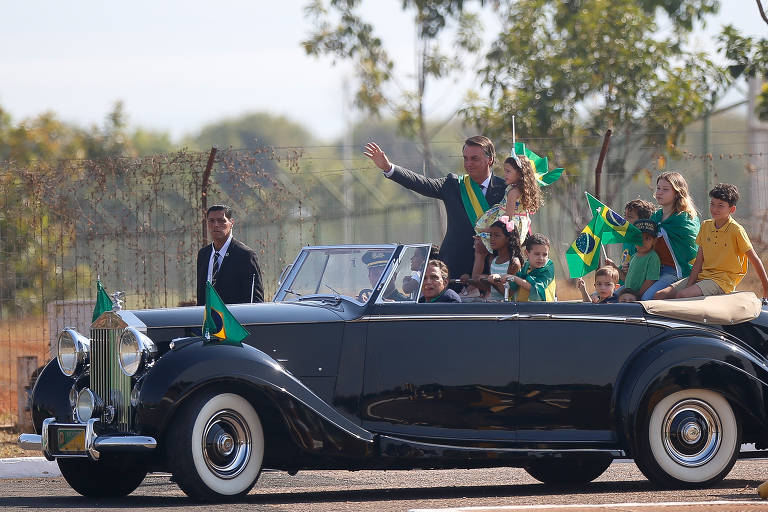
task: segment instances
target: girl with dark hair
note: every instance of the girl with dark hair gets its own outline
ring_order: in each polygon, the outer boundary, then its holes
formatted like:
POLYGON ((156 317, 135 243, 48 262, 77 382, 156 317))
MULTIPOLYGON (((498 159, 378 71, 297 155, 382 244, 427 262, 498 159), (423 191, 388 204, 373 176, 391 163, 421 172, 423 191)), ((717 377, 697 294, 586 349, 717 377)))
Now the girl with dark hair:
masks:
POLYGON ((519 242, 522 244, 530 230, 531 221, 530 214, 535 213, 540 208, 542 203, 540 190, 532 163, 526 156, 512 155, 504 161, 504 179, 507 186, 503 201, 493 206, 482 216, 478 220, 475 227, 477 232, 485 244, 487 249, 490 250, 489 236, 488 231, 491 225, 504 215, 514 222, 519 236, 519 242))
POLYGON ((489 227, 489 240, 492 253, 484 258, 476 257, 472 278, 468 284, 473 284, 491 301, 504 301, 504 287, 507 278, 519 272, 522 266, 523 260, 519 237, 514 221, 503 215, 489 227))

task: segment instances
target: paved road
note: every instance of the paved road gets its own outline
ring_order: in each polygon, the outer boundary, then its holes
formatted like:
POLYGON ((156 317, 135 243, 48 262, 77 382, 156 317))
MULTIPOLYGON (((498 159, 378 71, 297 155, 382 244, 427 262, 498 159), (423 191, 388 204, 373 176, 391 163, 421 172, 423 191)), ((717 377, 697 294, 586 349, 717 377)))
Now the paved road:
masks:
MULTIPOLYGON (((183 511, 214 511, 231 512, 242 510, 265 512, 366 511, 389 512, 416 509, 482 506, 572 504, 607 504, 665 502, 749 501, 749 504, 711 505, 693 508, 679 506, 671 510, 746 511, 768 511, 768 502, 757 498, 755 487, 768 477, 768 460, 739 461, 728 478, 713 489, 663 491, 654 489, 632 463, 614 463, 607 472, 592 484, 555 489, 540 484, 520 469, 491 469, 471 470, 360 472, 332 471, 306 471, 293 476, 278 472, 264 473, 254 490, 241 503, 210 506, 191 503, 175 485, 169 482, 167 475, 152 475, 129 497, 118 500, 86 500, 74 493, 61 478, 0 480, 0 507, 5 511, 27 511, 32 508, 50 511, 144 510, 183 511)), ((602 511, 627 511, 636 509, 624 506, 598 509, 602 511)), ((591 509, 579 507, 578 512, 591 509)))

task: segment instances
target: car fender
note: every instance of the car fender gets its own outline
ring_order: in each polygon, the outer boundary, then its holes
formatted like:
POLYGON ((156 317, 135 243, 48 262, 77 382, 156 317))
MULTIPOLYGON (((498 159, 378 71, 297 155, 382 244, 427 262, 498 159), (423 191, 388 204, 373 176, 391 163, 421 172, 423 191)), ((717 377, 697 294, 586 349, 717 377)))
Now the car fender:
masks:
POLYGON ((48 362, 36 381, 32 391, 31 404, 31 410, 33 423, 36 433, 41 433, 43 420, 54 416, 58 421, 72 422, 72 408, 69 401, 69 393, 75 383, 75 378, 64 375, 60 369, 57 360, 54 358, 48 362))
POLYGON ((184 340, 158 360, 140 380, 139 400, 136 411, 137 424, 143 433, 160 438, 176 410, 196 391, 216 384, 224 388, 243 387, 264 397, 278 410, 295 444, 301 449, 317 453, 329 452, 363 456, 372 454, 374 436, 336 411, 268 355, 249 345, 204 344, 202 338, 184 340))
POLYGON ((705 388, 719 392, 762 427, 766 427, 766 400, 768 396, 768 367, 765 360, 730 337, 712 332, 691 330, 665 333, 638 350, 622 369, 614 397, 615 403, 614 410, 619 442, 630 454, 636 441, 635 430, 639 420, 650 412, 647 408, 671 392, 691 388, 705 388))

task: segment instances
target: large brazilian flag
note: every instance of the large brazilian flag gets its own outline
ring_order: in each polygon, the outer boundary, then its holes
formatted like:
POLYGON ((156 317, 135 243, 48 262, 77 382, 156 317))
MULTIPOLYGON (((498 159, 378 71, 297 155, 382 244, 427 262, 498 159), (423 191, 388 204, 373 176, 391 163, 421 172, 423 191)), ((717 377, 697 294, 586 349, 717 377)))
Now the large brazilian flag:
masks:
POLYGON ((234 317, 229 311, 226 306, 213 287, 210 282, 206 282, 206 301, 203 326, 203 332, 206 340, 203 344, 215 343, 242 346, 241 341, 250 334, 234 317))
POLYGON ((596 198, 585 191, 593 217, 599 217, 598 225, 596 228, 600 235, 602 243, 606 245, 617 243, 625 243, 638 244, 642 243, 642 235, 641 231, 631 224, 622 216, 601 202, 596 198))

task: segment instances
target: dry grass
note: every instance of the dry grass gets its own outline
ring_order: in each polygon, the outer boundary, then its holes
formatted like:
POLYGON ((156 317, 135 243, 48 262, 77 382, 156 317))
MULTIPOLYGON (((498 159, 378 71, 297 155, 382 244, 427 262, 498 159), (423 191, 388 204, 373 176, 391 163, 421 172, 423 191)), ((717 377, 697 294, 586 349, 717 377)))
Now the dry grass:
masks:
POLYGON ((23 457, 37 457, 42 456, 40 451, 24 450, 20 448, 17 442, 19 432, 17 432, 13 429, 4 429, 0 429, 0 458, 23 457))

